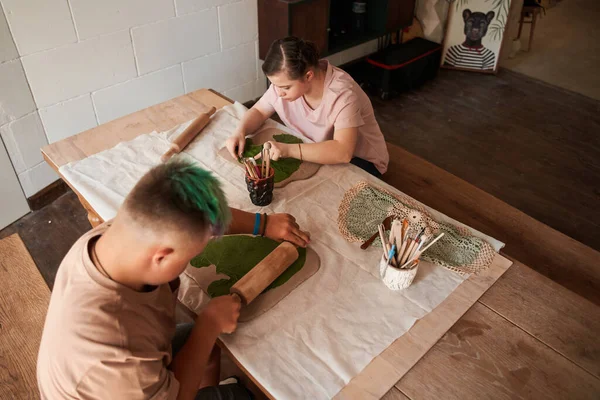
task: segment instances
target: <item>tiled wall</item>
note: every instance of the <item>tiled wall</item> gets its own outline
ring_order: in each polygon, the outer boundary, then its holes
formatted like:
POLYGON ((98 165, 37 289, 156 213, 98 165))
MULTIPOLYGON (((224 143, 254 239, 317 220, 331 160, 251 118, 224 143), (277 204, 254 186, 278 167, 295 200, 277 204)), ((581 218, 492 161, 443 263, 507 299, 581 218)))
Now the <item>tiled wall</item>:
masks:
MULTIPOLYGON (((257 5, 256 0, 25 0, 0 0, 4 12, 0 14, 0 132, 26 195, 31 196, 58 177, 43 161, 40 152, 41 147, 135 111, 203 87, 213 88, 231 98, 243 102, 260 96, 267 87, 257 55, 258 50, 257 5)), ((376 50, 377 42, 373 41, 329 57, 332 63, 339 65, 376 50)))

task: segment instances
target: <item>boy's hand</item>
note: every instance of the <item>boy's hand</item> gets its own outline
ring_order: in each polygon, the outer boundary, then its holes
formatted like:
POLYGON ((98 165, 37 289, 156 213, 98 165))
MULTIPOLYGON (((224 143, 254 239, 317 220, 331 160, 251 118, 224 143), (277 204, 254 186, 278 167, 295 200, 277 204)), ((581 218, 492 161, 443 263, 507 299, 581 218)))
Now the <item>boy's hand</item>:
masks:
POLYGON ((200 315, 200 317, 206 318, 209 326, 214 327, 217 334, 226 333, 231 333, 235 331, 240 313, 241 304, 237 298, 233 296, 227 295, 225 296, 220 296, 213 299, 209 302, 200 315))
POLYGON ((289 214, 281 213, 279 214, 272 214, 268 215, 265 236, 277 241, 287 241, 301 247, 306 247, 310 241, 310 234, 301 230, 294 217, 289 214))

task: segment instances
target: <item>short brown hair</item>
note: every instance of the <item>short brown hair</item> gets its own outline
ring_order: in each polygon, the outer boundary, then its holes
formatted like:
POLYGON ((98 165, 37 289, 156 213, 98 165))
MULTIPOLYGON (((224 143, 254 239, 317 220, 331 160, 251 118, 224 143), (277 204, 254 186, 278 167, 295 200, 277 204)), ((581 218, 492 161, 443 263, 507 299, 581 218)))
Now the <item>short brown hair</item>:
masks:
POLYGON ((218 180, 209 172, 195 165, 191 162, 177 159, 164 163, 153 168, 145 174, 126 197, 123 206, 127 213, 137 222, 146 227, 152 228, 156 227, 183 230, 191 234, 200 234, 212 230, 213 234, 219 235, 223 233, 230 221, 230 211, 218 180))
POLYGON ((266 76, 270 76, 286 70, 289 79, 296 80, 302 77, 309 69, 318 67, 320 58, 318 49, 314 43, 292 36, 276 40, 272 43, 268 51, 263 64, 262 69, 266 76))

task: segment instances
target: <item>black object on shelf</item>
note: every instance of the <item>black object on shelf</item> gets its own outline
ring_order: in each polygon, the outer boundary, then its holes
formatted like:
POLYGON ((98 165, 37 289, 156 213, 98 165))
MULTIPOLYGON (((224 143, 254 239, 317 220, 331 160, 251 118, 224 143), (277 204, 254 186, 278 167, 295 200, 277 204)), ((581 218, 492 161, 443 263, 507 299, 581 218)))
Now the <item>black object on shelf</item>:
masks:
POLYGON ((437 75, 441 59, 442 45, 420 38, 415 38, 405 43, 390 46, 379 52, 368 57, 362 67, 359 79, 354 78, 368 88, 376 90, 384 101, 399 92, 416 88, 437 75))

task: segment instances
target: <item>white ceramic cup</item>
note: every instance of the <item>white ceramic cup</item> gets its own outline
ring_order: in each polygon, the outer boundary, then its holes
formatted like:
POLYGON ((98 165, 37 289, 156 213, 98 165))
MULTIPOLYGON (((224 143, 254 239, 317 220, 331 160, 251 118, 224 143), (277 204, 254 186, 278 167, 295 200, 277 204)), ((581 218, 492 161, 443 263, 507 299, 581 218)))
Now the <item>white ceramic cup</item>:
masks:
POLYGON ((385 285, 392 290, 401 290, 410 286, 417 273, 418 266, 411 269, 401 269, 388 265, 387 261, 383 255, 380 262, 380 275, 385 285))

